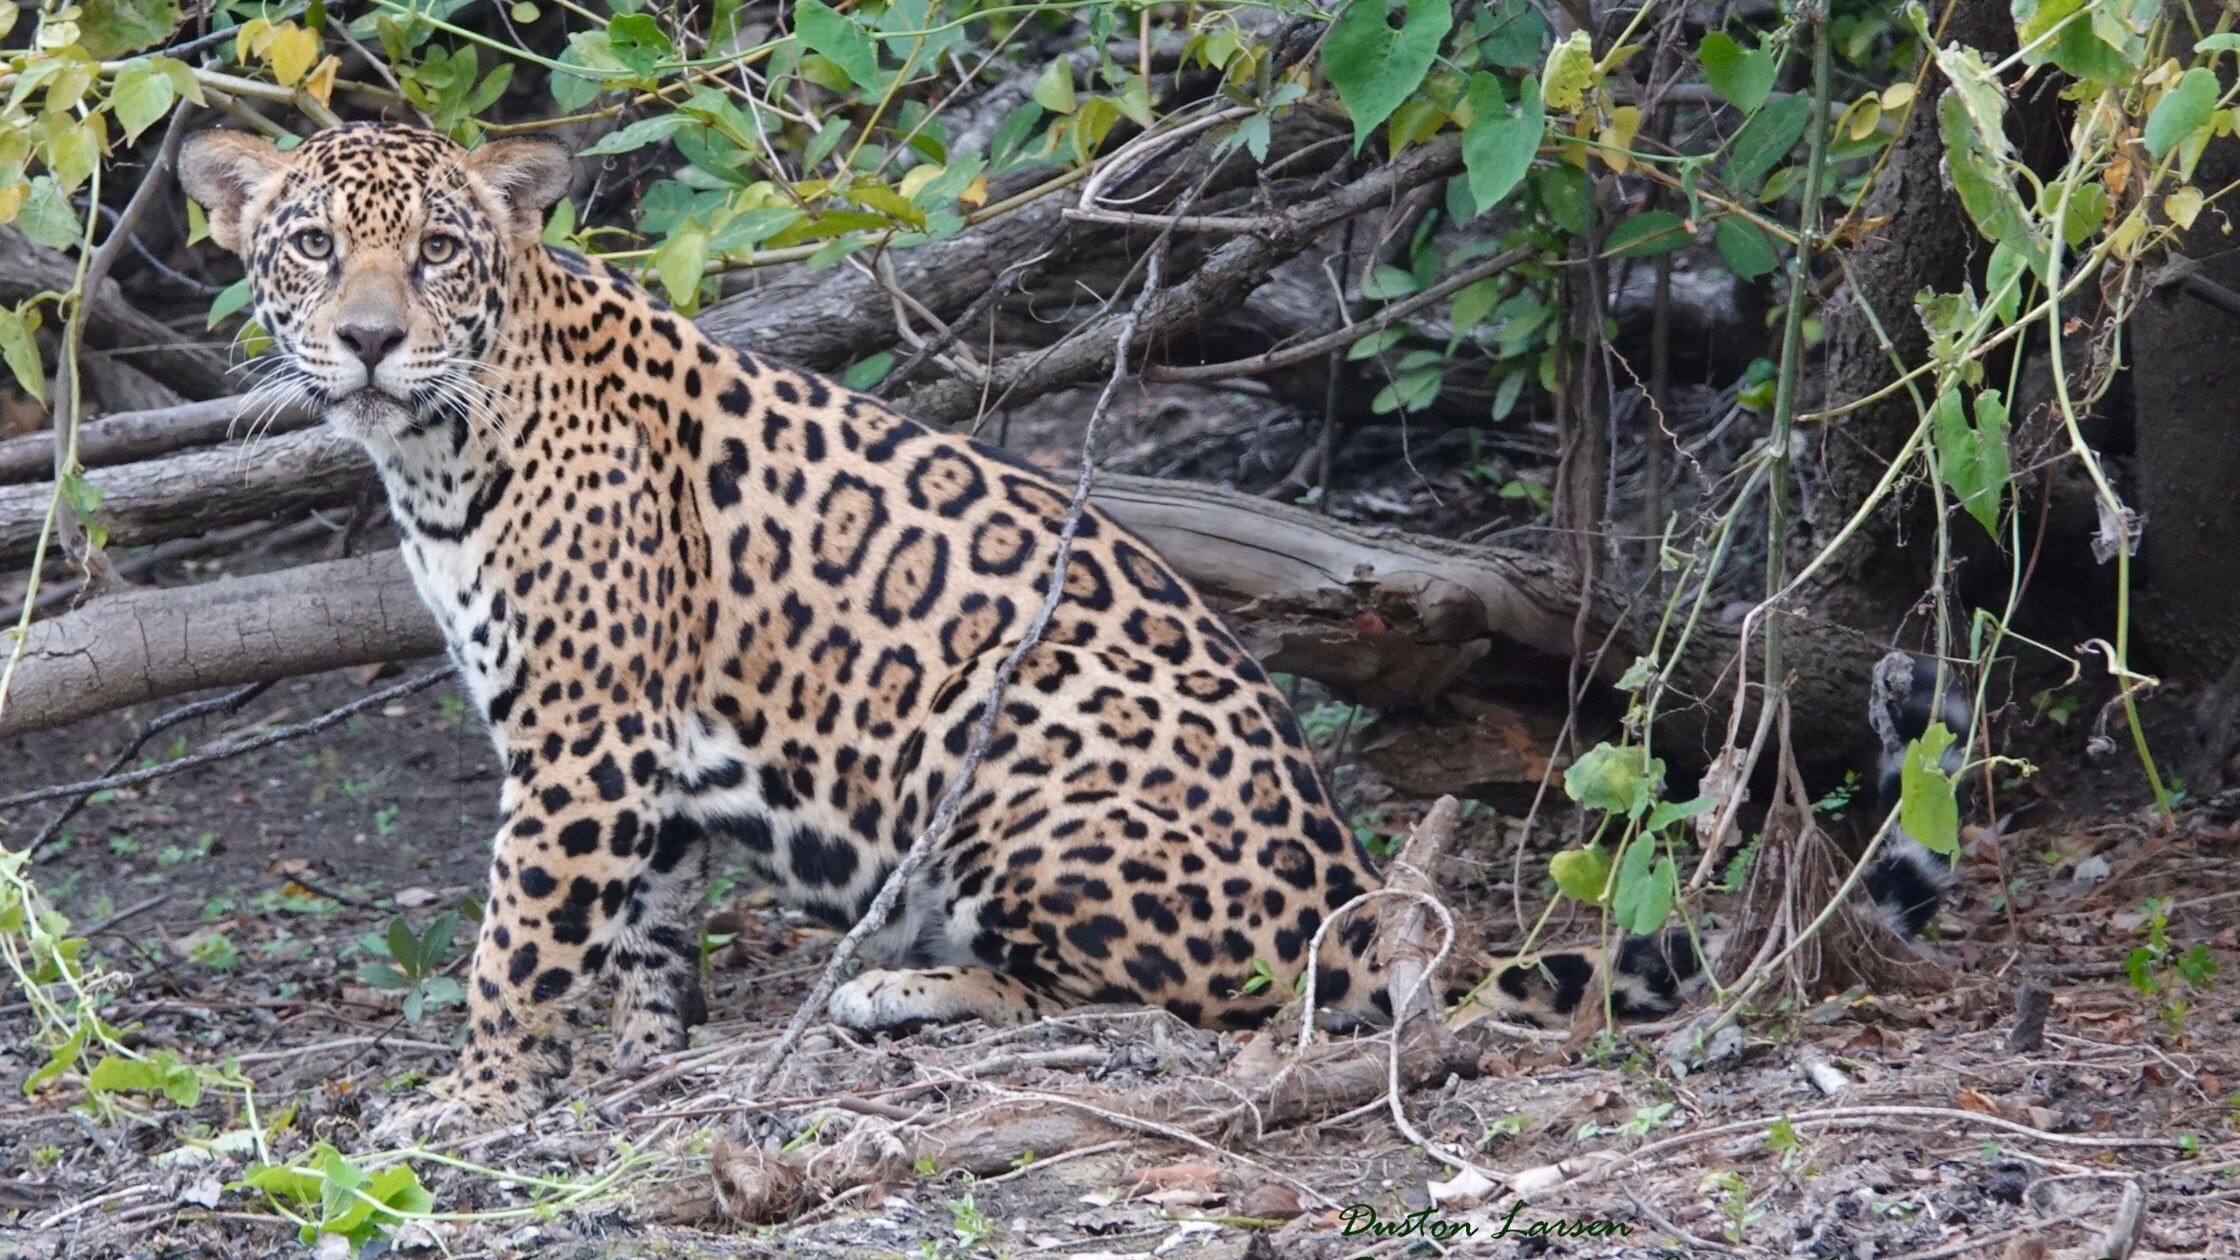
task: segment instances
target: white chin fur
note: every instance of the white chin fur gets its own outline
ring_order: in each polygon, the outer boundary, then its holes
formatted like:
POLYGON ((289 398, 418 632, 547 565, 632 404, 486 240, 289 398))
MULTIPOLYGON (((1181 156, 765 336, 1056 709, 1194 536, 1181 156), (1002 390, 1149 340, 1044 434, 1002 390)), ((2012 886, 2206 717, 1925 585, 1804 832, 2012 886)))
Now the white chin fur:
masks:
POLYGON ((406 429, 413 419, 410 411, 393 397, 370 389, 361 389, 340 397, 325 412, 326 421, 340 432, 362 441, 389 437, 406 429))

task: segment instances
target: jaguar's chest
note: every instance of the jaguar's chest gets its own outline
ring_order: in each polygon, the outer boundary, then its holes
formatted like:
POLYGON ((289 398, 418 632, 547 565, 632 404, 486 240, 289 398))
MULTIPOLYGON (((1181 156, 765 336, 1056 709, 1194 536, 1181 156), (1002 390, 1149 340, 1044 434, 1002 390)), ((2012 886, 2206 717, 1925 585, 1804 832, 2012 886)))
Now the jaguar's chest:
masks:
POLYGON ((475 538, 453 541, 407 535, 401 550, 419 594, 441 629, 450 655, 478 709, 495 724, 505 715, 493 711, 493 703, 513 686, 521 659, 521 645, 500 604, 501 576, 486 567, 484 553, 475 538))

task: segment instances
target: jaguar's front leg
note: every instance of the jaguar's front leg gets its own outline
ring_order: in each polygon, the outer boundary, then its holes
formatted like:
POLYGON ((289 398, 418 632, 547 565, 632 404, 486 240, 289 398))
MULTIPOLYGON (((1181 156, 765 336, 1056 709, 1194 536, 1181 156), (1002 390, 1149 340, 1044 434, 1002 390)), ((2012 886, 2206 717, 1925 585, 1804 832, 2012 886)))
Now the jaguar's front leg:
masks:
MULTIPOLYGON (((653 942, 669 941, 654 913, 670 913, 672 897, 647 896, 671 884, 682 862, 662 847, 679 841, 679 829, 660 825, 649 788, 607 756, 595 760, 542 762, 507 779, 503 799, 505 821, 495 843, 486 907, 468 984, 468 1036, 454 1071, 429 1086, 433 1099, 395 1115, 383 1127, 391 1133, 457 1126, 486 1129, 540 1112, 566 1080, 580 1050, 580 1024, 570 1018, 574 999, 621 956, 638 964, 653 942)), ((626 987, 616 1018, 642 1040, 653 988, 643 981, 626 987)), ((672 1009, 657 1040, 682 1042, 683 1012, 672 1009)), ((651 974, 667 978, 677 970, 665 962, 651 974)))

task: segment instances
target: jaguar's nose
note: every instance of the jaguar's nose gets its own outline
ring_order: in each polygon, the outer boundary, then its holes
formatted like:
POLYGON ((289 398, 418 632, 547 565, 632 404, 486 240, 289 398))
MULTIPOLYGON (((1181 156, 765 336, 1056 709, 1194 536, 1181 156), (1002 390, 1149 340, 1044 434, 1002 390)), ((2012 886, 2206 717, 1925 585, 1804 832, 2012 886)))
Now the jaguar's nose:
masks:
POLYGON ((351 348, 369 373, 391 352, 404 341, 406 334, 404 329, 391 323, 351 323, 338 327, 337 336, 351 348))

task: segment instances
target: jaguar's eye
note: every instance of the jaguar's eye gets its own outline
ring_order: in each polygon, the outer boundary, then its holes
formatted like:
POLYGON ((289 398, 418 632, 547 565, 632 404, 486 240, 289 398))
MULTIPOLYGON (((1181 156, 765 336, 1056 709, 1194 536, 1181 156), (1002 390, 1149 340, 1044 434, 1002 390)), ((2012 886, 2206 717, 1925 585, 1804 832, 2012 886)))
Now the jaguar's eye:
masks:
POLYGON ((459 253, 460 243, 456 237, 436 233, 424 239, 421 250, 424 261, 432 265, 441 265, 453 259, 459 253))
POLYGON ((306 228, 294 234, 292 241, 296 248, 307 257, 314 259, 323 259, 332 252, 332 240, 329 234, 323 230, 315 228, 306 228))

